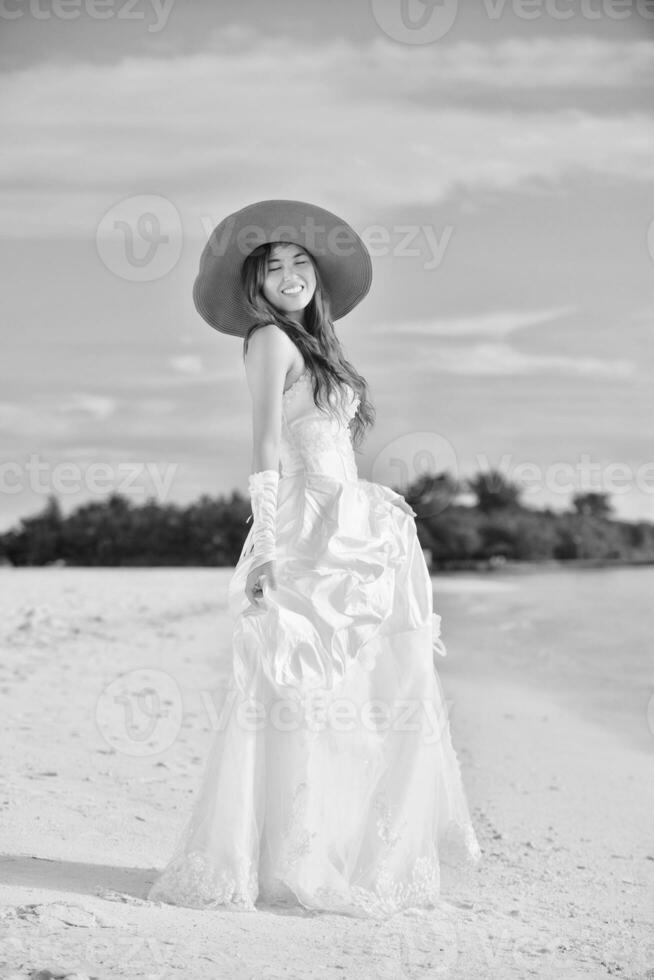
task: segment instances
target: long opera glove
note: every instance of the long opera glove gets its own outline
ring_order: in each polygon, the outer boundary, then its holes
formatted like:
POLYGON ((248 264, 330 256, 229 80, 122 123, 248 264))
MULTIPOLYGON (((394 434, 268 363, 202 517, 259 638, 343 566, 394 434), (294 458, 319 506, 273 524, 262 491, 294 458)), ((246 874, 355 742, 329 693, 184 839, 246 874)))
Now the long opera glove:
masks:
POLYGON ((253 519, 251 549, 250 553, 253 557, 255 566, 276 559, 276 541, 277 503, 279 479, 279 471, 272 469, 266 469, 249 474, 248 486, 251 502, 253 519))

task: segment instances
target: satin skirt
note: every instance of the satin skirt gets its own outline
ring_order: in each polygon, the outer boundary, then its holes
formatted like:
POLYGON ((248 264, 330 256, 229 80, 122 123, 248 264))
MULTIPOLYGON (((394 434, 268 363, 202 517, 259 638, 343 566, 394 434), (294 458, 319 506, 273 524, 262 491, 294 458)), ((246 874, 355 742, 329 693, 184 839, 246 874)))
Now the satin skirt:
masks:
POLYGON ((234 638, 216 706, 217 725, 195 803, 170 860, 151 886, 148 898, 191 907, 252 910, 280 904, 360 916, 386 916, 407 908, 436 907, 441 896, 441 864, 475 866, 482 856, 469 813, 459 762, 452 744, 446 704, 435 661, 446 652, 440 633, 440 617, 434 613, 431 580, 417 535, 413 511, 404 498, 386 486, 361 479, 342 481, 320 473, 281 477, 278 498, 276 589, 265 589, 263 599, 253 607, 245 595, 245 581, 253 563, 250 530, 228 588, 234 638))

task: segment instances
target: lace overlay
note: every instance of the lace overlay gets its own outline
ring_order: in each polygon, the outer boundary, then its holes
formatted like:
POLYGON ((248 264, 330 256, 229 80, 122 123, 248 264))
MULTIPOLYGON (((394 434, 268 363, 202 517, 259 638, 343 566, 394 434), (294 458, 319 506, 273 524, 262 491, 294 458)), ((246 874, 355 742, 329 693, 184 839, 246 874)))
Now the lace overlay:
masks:
POLYGON ((217 868, 209 855, 201 851, 193 851, 182 855, 169 865, 163 874, 159 876, 148 893, 148 899, 200 909, 230 906, 240 910, 254 911, 259 888, 257 869, 251 859, 243 857, 237 863, 237 872, 233 874, 217 868))
POLYGON ((225 703, 190 818, 169 861, 153 883, 148 898, 198 908, 252 910, 272 904, 380 918, 408 908, 433 908, 440 901, 442 864, 462 869, 480 861, 481 852, 468 809, 459 761, 452 745, 445 698, 435 664, 448 653, 441 635, 441 618, 433 609, 433 587, 416 532, 415 512, 399 492, 358 476, 349 427, 360 402, 350 387, 332 400, 332 414, 314 405, 311 375, 306 371, 284 394, 279 479, 275 514, 277 587, 254 609, 245 596, 245 583, 253 561, 251 528, 229 584, 228 597, 233 626, 232 645, 221 644, 225 703))
POLYGON ((313 405, 311 374, 307 371, 284 393, 282 405, 282 436, 280 450, 281 476, 290 475, 298 471, 329 475, 333 475, 339 479, 356 480, 358 476, 348 423, 354 418, 361 400, 348 385, 347 393, 332 393, 330 415, 314 406, 312 411, 306 413, 306 401, 310 398, 313 405))
POLYGON ((285 835, 283 855, 281 863, 282 875, 294 870, 301 859, 306 858, 310 855, 313 842, 317 836, 317 832, 311 832, 305 827, 307 786, 306 782, 300 782, 293 795, 292 808, 292 816, 290 826, 285 835))
MULTIPOLYGON (((376 831, 381 850, 376 870, 369 887, 353 883, 341 888, 331 885, 319 885, 314 890, 314 899, 319 907, 352 915, 384 917, 409 908, 432 908, 437 906, 440 896, 441 879, 439 855, 434 845, 426 855, 414 856, 399 876, 394 870, 398 863, 393 854, 401 849, 408 829, 405 822, 398 825, 384 791, 375 794, 371 809, 376 815, 376 831)), ((292 818, 284 839, 284 850, 275 881, 265 888, 267 903, 274 904, 276 900, 286 900, 293 891, 282 883, 293 879, 298 866, 303 862, 319 866, 324 857, 318 830, 310 831, 307 827, 307 784, 303 782, 297 785, 293 798, 292 818)), ((452 822, 442 838, 459 861, 473 865, 478 861, 478 845, 471 827, 452 822)))

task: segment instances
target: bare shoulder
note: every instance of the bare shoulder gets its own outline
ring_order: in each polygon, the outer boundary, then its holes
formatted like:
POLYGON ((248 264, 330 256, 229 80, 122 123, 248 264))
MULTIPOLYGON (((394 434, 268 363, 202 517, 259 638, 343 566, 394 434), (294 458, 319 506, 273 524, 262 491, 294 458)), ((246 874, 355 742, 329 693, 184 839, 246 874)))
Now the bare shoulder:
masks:
POLYGON ((249 351, 259 350, 267 356, 274 354, 292 354, 294 350, 294 345, 285 332, 276 323, 272 322, 256 329, 251 335, 249 343, 249 351))
POLYGON ((251 336, 246 357, 245 366, 248 385, 252 393, 258 397, 267 392, 279 392, 280 397, 286 375, 293 361, 294 353, 294 345, 283 330, 274 323, 270 323, 256 329, 251 336))

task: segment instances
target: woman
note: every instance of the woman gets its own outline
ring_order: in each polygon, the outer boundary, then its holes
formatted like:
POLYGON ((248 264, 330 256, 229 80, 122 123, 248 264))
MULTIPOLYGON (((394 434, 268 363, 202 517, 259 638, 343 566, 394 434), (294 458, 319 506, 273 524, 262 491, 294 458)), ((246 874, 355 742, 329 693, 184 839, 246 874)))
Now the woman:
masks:
POLYGON ((193 294, 198 311, 217 330, 244 338, 245 371, 253 406, 253 452, 249 488, 254 518, 228 589, 234 629, 222 713, 195 805, 169 863, 153 883, 147 897, 194 907, 255 909, 266 904, 289 904, 356 915, 384 916, 410 907, 434 907, 439 901, 441 860, 475 864, 481 853, 470 818, 433 656, 444 651, 433 606, 431 581, 416 532, 415 513, 398 492, 358 477, 354 451, 374 417, 365 381, 345 357, 332 325, 366 296, 371 282, 371 257, 358 235, 336 215, 303 202, 265 200, 229 216, 215 229, 204 250, 193 294))

